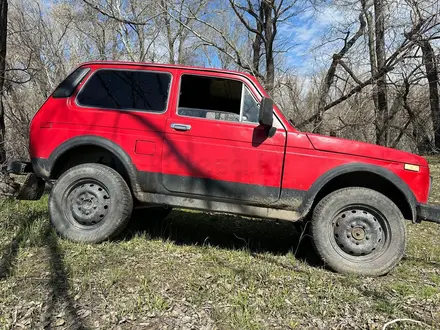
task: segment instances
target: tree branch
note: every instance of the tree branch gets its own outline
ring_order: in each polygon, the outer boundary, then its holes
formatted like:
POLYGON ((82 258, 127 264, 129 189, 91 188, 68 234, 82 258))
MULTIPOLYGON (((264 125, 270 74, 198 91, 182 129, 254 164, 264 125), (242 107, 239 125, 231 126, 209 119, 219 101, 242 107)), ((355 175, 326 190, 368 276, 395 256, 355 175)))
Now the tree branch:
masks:
POLYGON ((362 84, 362 83, 348 66, 341 58, 338 63, 342 66, 347 73, 348 73, 357 84, 362 84))
POLYGON ((134 21, 123 18, 119 16, 117 16, 112 13, 107 12, 102 9, 97 5, 92 3, 88 0, 83 0, 84 3, 90 7, 94 9, 103 15, 110 18, 115 20, 121 23, 133 25, 139 25, 144 26, 150 24, 150 20, 151 21, 164 13, 163 11, 145 20, 139 21, 134 21))

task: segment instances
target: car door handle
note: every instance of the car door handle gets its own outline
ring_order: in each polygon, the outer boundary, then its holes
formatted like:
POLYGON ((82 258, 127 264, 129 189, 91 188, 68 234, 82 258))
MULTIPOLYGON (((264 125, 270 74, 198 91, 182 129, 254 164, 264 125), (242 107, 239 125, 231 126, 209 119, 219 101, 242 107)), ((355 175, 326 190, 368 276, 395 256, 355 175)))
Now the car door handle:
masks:
POLYGON ((192 128, 191 127, 190 125, 180 124, 173 124, 175 123, 171 124, 171 128, 178 131, 188 131, 192 128))

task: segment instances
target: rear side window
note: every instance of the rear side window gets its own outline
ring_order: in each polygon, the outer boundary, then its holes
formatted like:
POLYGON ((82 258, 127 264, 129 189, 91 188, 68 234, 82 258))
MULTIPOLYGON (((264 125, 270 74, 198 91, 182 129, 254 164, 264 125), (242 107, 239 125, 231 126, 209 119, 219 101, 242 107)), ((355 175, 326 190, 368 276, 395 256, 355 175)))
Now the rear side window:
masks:
POLYGON ((166 110, 169 90, 171 79, 171 74, 163 73, 141 71, 115 70, 102 69, 96 72, 90 77, 80 92, 77 97, 77 103, 83 106, 99 108, 125 110, 136 110, 158 112, 162 112, 166 110))
POLYGON ((75 90, 75 89, 85 76, 86 76, 90 69, 88 68, 78 68, 65 79, 55 90, 52 95, 53 98, 66 98, 72 96, 75 90))

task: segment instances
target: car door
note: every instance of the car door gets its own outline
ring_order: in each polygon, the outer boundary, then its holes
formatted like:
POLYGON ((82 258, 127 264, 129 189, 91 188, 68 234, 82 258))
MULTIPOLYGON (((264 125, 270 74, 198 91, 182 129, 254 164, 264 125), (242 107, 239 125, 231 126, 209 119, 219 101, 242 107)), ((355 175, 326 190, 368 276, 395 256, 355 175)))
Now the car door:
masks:
POLYGON ((269 138, 267 129, 257 124, 259 104, 256 100, 256 92, 246 79, 219 73, 212 73, 208 76, 182 71, 180 75, 179 99, 176 108, 167 120, 162 159, 162 181, 165 188, 172 193, 188 195, 198 195, 204 198, 216 198, 255 202, 261 204, 274 202, 279 199, 280 194, 286 135, 284 128, 279 123, 273 136, 269 138))

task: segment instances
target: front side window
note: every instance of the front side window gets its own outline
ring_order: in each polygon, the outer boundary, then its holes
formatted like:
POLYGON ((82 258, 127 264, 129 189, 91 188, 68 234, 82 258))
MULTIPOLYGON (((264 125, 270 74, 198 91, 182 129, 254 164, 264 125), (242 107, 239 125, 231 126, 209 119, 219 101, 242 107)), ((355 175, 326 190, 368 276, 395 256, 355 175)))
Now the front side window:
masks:
POLYGON ((200 76, 188 75, 184 75, 181 80, 181 84, 178 111, 178 115, 228 121, 243 121, 255 123, 258 122, 258 113, 259 111, 258 104, 243 83, 239 81, 221 78, 200 76))
POLYGON ((77 103, 82 106, 110 109, 127 110, 136 110, 156 112, 162 112, 166 110, 169 90, 170 88, 171 76, 166 73, 162 73, 142 71, 131 71, 103 69, 94 73, 90 78, 77 96, 77 103))
POLYGON ((258 122, 259 118, 259 105, 254 98, 248 89, 244 87, 243 92, 243 121, 255 123, 258 122))

